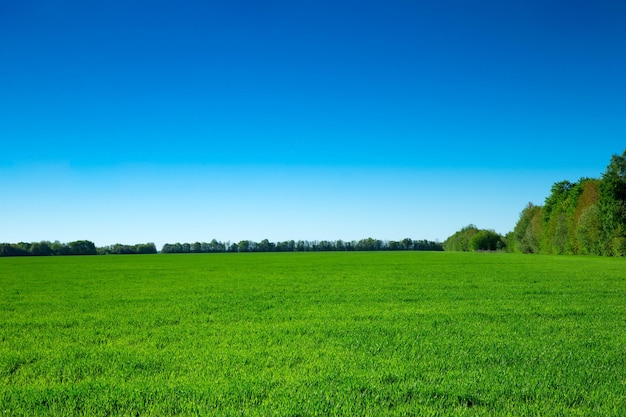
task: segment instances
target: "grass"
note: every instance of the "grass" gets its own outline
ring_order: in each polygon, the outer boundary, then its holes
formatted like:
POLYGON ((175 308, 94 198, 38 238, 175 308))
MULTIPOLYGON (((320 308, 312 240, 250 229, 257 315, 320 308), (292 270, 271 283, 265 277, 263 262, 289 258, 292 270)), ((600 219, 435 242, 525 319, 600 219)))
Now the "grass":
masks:
POLYGON ((265 415, 298 416, 362 415, 477 416, 583 416, 619 416, 626 410, 626 262, 616 258, 529 256, 505 254, 374 252, 370 253, 304 253, 12 258, 0 259, 0 415, 21 416, 265 415))

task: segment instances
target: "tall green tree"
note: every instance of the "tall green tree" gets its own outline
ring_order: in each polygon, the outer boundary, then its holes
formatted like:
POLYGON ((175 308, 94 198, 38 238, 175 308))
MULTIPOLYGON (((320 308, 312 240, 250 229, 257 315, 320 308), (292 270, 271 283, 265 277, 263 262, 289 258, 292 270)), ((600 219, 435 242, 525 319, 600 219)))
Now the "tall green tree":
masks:
POLYGON ((621 256, 626 256, 626 150, 620 155, 613 155, 601 179, 581 178, 576 184, 566 180, 555 183, 551 189, 544 206, 536 206, 529 204, 522 212, 514 230, 507 235, 509 250, 526 253, 583 254, 599 254, 621 256))
POLYGON ((577 196, 580 191, 578 184, 565 180, 554 184, 551 189, 551 193, 546 199, 543 209, 544 224, 542 231, 542 240, 541 242, 542 252, 557 254, 573 253, 572 242, 570 238, 570 229, 569 224, 571 215, 576 204, 577 196))
POLYGON ((577 195, 576 205, 573 211, 569 217, 569 228, 571 243, 570 243, 574 253, 579 254, 599 254, 598 249, 601 240, 598 205, 600 179, 595 179, 585 178, 580 180, 577 186, 580 191, 577 195))
POLYGON ((542 233, 543 220, 543 207, 529 203, 520 214, 519 220, 510 236, 508 243, 509 250, 516 252, 527 253, 539 253, 542 233))
POLYGON ((603 252, 617 256, 622 256, 626 255, 626 150, 620 155, 613 155, 609 164, 602 178, 599 189, 600 194, 599 201, 599 208, 601 216, 602 227, 606 244, 603 249, 603 252))

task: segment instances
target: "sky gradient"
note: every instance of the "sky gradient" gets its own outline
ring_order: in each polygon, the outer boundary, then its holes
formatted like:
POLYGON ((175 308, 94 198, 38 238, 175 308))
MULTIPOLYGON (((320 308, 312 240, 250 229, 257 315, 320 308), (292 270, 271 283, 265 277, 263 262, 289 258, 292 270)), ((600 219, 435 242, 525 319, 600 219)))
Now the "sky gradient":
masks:
POLYGON ((182 2, 134 1, 82 2, 54 1, 10 2, 0 12, 0 242, 90 239, 99 246, 117 243, 170 242, 310 239, 443 239, 470 223, 502 233, 510 232, 527 201, 542 204, 555 181, 601 176, 612 155, 626 148, 626 1, 443 1, 327 2, 298 0, 281 2, 182 2))

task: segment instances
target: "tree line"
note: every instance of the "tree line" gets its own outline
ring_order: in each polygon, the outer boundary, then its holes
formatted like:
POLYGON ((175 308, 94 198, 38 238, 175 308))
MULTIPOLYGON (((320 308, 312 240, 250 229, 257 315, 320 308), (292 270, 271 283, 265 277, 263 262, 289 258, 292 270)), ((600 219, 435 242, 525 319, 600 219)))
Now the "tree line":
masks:
POLYGON ((93 255, 97 254, 97 248, 93 242, 86 240, 81 240, 67 243, 62 243, 58 241, 52 242, 46 241, 27 243, 28 242, 12 243, 0 243, 0 256, 51 256, 74 255, 93 255))
POLYGON ((583 254, 613 256, 626 256, 626 150, 620 155, 613 155, 610 162, 601 178, 583 178, 573 183, 566 180, 555 183, 543 206, 530 203, 524 208, 513 231, 507 235, 509 251, 526 253, 563 254, 583 254))
MULTIPOLYGON (((614 256, 626 256, 626 150, 620 155, 614 155, 601 178, 583 178, 573 183, 567 180, 555 183, 543 206, 530 203, 523 209, 513 231, 503 236, 490 229, 480 229, 473 225, 466 226, 448 238, 443 243, 406 238, 399 241, 392 241, 369 238, 356 241, 326 241, 291 240, 278 242, 242 240, 236 243, 218 241, 165 244, 160 253, 286 252, 351 251, 411 250, 422 251, 494 251, 505 250, 510 252, 556 254, 584 254, 614 256)), ((154 243, 130 245, 117 244, 98 248, 90 241, 81 240, 67 243, 45 241, 29 243, 0 243, 0 256, 33 256, 119 254, 151 254, 158 253, 154 243)))
POLYGON ((620 155, 613 155, 610 162, 601 178, 583 178, 573 183, 567 180, 561 181, 554 184, 543 206, 530 203, 523 209, 513 231, 503 236, 492 230, 480 229, 473 225, 466 226, 448 238, 443 243, 443 249, 449 251, 504 250, 509 252, 553 254, 581 254, 615 256, 626 256, 626 150, 620 155))
POLYGON ((367 238, 356 241, 348 241, 338 240, 334 241, 324 240, 319 241, 295 240, 272 242, 267 239, 257 242, 249 240, 242 240, 236 243, 228 242, 221 242, 214 239, 210 242, 180 243, 171 244, 167 243, 162 247, 161 253, 214 253, 237 252, 310 252, 333 251, 369 251, 400 250, 429 251, 443 251, 442 243, 425 240, 414 240, 410 238, 406 238, 400 241, 392 241, 367 238))
MULTIPOLYGON (((161 252, 165 254, 180 253, 215 253, 238 252, 308 252, 331 251, 371 251, 392 250, 443 251, 442 243, 425 240, 414 240, 407 238, 400 241, 391 241, 368 238, 357 241, 326 241, 291 240, 282 242, 271 242, 267 239, 257 242, 249 240, 243 240, 237 243, 221 242, 214 239, 209 242, 182 243, 168 244, 163 245, 161 252)), ((0 243, 0 257, 19 256, 54 256, 77 255, 114 255, 137 254, 154 254, 158 253, 155 243, 147 243, 131 245, 120 244, 98 247, 92 242, 87 240, 81 240, 67 243, 43 241, 39 242, 0 243)))
POLYGON ((67 243, 62 243, 58 241, 52 242, 46 241, 27 243, 28 242, 12 243, 0 243, 0 257, 15 256, 55 256, 78 255, 94 255, 117 254, 145 254, 158 253, 154 243, 150 243, 131 245, 118 244, 101 247, 96 247, 93 242, 86 240, 80 240, 67 243))
POLYGON ((157 249, 155 243, 147 243, 131 245, 121 244, 118 243, 113 245, 101 247, 97 248, 98 254, 106 255, 107 254, 157 254, 157 249))

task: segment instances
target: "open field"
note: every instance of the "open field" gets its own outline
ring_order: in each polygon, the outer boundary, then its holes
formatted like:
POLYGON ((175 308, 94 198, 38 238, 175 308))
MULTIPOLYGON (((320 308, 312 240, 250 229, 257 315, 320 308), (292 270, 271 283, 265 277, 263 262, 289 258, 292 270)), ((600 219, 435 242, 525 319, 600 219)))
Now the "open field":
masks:
POLYGON ((16 258, 0 258, 0 416, 54 415, 266 415, 297 416, 320 415, 518 416, 561 415, 619 416, 626 410, 626 260, 612 258, 532 256, 503 254, 393 252, 362 253, 293 253, 16 258))

